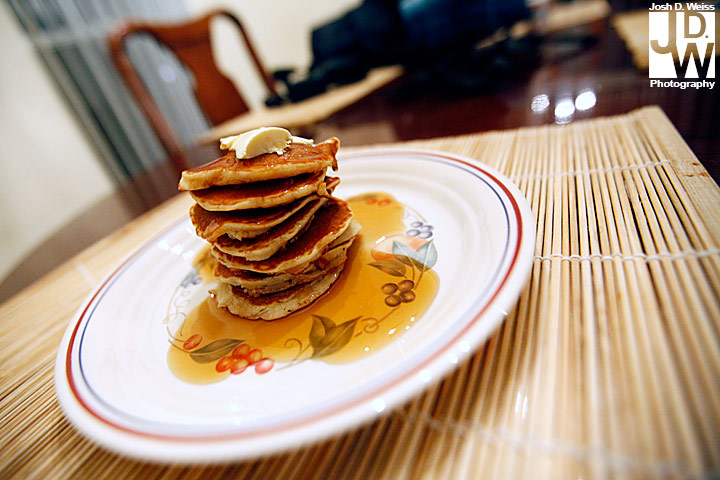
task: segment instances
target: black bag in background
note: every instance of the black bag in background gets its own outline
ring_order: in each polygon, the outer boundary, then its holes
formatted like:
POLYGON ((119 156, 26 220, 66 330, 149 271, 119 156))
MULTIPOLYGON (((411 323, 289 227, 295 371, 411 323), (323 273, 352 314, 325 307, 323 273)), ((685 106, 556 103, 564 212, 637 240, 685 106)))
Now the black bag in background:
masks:
MULTIPOLYGON (((502 27, 507 27, 531 15, 523 0, 365 0, 360 6, 337 19, 313 30, 311 40, 313 61, 306 78, 294 82, 291 70, 277 70, 274 76, 287 85, 287 100, 294 102, 322 93, 331 85, 348 84, 362 79, 371 68, 394 64, 404 65, 409 71, 436 72, 450 81, 455 77, 463 85, 472 87, 478 83, 472 78, 466 78, 469 73, 473 77, 487 75, 484 66, 489 52, 478 52, 476 44, 502 27)), ((283 99, 268 99, 268 105, 282 103, 283 99)))

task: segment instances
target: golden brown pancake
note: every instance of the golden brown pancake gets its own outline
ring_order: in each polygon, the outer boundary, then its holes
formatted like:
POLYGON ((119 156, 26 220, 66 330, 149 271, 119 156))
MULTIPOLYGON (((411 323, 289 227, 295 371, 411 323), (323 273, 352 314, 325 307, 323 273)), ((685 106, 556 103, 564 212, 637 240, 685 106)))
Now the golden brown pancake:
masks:
POLYGON ((191 197, 206 210, 215 211, 227 211, 269 207, 286 204, 311 194, 316 193, 322 196, 327 194, 324 179, 324 171, 303 174, 293 177, 234 185, 214 187, 190 192, 191 197))
MULTIPOLYGON (((214 212, 206 210, 195 203, 190 209, 190 217, 198 236, 211 243, 224 234, 236 239, 252 238, 260 235, 284 221, 311 201, 320 198, 317 194, 313 194, 299 199, 289 204, 268 208, 263 208, 224 212, 214 212)), ((339 177, 325 177, 326 189, 330 194, 339 183, 339 177)))
POLYGON ((341 264, 333 270, 311 282, 295 286, 276 293, 258 296, 249 295, 240 287, 220 282, 213 292, 219 306, 226 308, 233 314, 250 319, 257 319, 272 320, 284 317, 295 311, 308 305, 327 291, 338 278, 345 264, 341 264))
POLYGON ((296 274, 284 273, 271 275, 248 271, 229 268, 221 263, 215 260, 213 274, 219 281, 242 287, 244 291, 250 295, 255 296, 277 292, 297 285, 314 281, 345 262, 347 258, 347 251, 352 243, 351 239, 329 250, 319 258, 306 267, 304 271, 296 274))
POLYGON ((279 252, 267 259, 259 261, 249 261, 241 257, 230 255, 213 246, 212 253, 220 262, 231 268, 254 271, 261 273, 278 273, 291 271, 312 261, 319 257, 327 247, 349 227, 352 219, 352 212, 346 201, 331 197, 325 205, 316 212, 310 225, 305 231, 279 252))
POLYGON ((234 239, 226 235, 220 236, 214 244, 219 250, 231 255, 242 257, 248 260, 255 261, 267 259, 279 250, 294 237, 300 233, 311 221, 316 211, 327 202, 327 198, 319 198, 310 202, 285 221, 257 237, 240 240, 234 239))
POLYGON ((339 147, 339 140, 334 137, 315 145, 309 145, 293 143, 288 146, 282 154, 268 153, 249 159, 237 159, 234 152, 230 152, 222 157, 203 166, 183 172, 178 188, 183 191, 207 189, 214 186, 231 185, 290 177, 306 173, 324 170, 329 166, 337 171, 337 162, 335 156, 339 147))
POLYGON ((341 235, 334 240, 328 247, 328 249, 332 249, 339 245, 355 238, 356 235, 360 232, 362 227, 360 223, 353 219, 352 219, 350 224, 341 235))

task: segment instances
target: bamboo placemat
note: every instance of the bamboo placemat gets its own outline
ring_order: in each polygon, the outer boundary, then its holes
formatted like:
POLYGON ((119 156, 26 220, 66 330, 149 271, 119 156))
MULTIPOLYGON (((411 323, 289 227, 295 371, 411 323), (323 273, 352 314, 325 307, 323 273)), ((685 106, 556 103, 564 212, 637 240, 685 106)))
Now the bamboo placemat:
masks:
POLYGON ((412 146, 442 150, 477 158, 511 177, 530 201, 537 220, 536 254, 526 288, 504 323, 485 345, 445 380, 396 411, 337 438, 267 458, 235 464, 183 466, 136 462, 108 452, 81 437, 61 414, 53 389, 53 362, 62 335, 75 310, 101 277, 156 230, 185 213, 191 201, 183 195, 173 199, 82 253, 0 307, 0 387, 0 478, 278 478, 408 479, 427 478, 711 478, 720 473, 720 191, 659 108, 646 108, 629 114, 567 125, 531 128, 414 142, 412 146))
MULTIPOLYGON (((649 10, 638 11, 620 13, 613 16, 612 24, 618 33, 619 37, 624 41, 628 49, 631 53, 636 67, 642 70, 647 70, 649 67, 649 10)), ((715 40, 716 46, 720 38, 720 29, 715 28, 715 40)), ((715 55, 718 56, 718 48, 715 48, 715 55)), ((674 41, 674 34, 670 40, 674 41)), ((675 62, 679 61, 676 57, 675 62)))

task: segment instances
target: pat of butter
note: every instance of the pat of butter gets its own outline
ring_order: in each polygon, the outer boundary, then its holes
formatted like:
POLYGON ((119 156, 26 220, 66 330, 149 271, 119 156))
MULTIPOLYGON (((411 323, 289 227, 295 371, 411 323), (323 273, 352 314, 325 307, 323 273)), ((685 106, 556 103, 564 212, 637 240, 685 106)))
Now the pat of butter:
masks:
POLYGON ((223 150, 228 150, 232 144, 238 137, 240 135, 234 135, 230 136, 224 137, 220 139, 220 149, 223 150))
POLYGON ((295 143, 308 145, 312 145, 314 144, 314 140, 296 136, 292 136, 291 139, 291 143, 295 143))
POLYGON ((282 154, 286 147, 291 143, 298 143, 310 145, 314 144, 313 140, 300 137, 292 136, 288 130, 277 127, 262 127, 244 133, 239 135, 220 138, 220 148, 223 150, 230 150, 234 151, 237 159, 249 159, 263 154, 270 153, 282 154))
MULTIPOLYGON (((249 131, 237 136, 230 144, 228 148, 234 151, 237 159, 247 159, 268 153, 274 153, 281 154, 292 139, 289 131, 285 129, 276 127, 263 127, 249 131)), ((221 140, 221 146, 228 143, 221 140)))
POLYGON ((312 145, 313 141, 306 138, 298 137, 291 135, 288 131, 283 128, 275 127, 264 127, 251 130, 240 135, 234 135, 220 139, 220 150, 231 150, 235 152, 235 158, 244 159, 256 157, 265 153, 273 153, 282 154, 290 143, 301 143, 307 145, 312 145))

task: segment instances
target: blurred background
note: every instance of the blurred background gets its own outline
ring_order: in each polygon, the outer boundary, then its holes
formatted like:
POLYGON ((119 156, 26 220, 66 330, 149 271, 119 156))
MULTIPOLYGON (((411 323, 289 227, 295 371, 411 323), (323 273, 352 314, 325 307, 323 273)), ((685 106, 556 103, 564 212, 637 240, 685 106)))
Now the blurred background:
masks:
MULTIPOLYGON (((0 168, 6 181, 0 192, 0 279, 49 235, 85 209, 109 194, 126 178, 164 160, 168 156, 112 64, 107 47, 107 34, 124 18, 174 21, 197 15, 214 8, 226 8, 241 17, 266 64, 307 69, 311 61, 310 29, 359 4, 359 0, 323 0, 225 1, 185 0, 99 1, 87 0, 2 0, 0 4, 0 42, 3 46, 0 67, 0 122, 3 140, 0 144, 0 168)), ((129 53, 146 66, 150 89, 160 93, 161 106, 174 111, 180 138, 191 139, 209 127, 188 96, 190 78, 176 60, 147 38, 128 44, 129 53)), ((218 61, 254 107, 264 106, 265 94, 257 77, 242 76, 248 60, 237 31, 220 20, 217 25, 218 61)))
MULTIPOLYGON (((137 187, 137 179, 168 165, 169 152, 120 73, 110 53, 108 38, 128 19, 173 23, 199 17, 212 10, 225 9, 239 18, 278 91, 269 94, 261 76, 247 74, 254 69, 251 55, 233 21, 221 17, 211 23, 214 59, 255 114, 323 94, 328 86, 358 84, 367 89, 390 86, 367 100, 335 104, 326 117, 292 129, 293 133, 320 138, 337 134, 345 146, 398 141, 540 124, 563 124, 597 115, 621 113, 646 104, 661 104, 709 169, 718 158, 717 142, 708 140, 717 124, 717 95, 713 92, 649 90, 647 72, 639 68, 630 38, 621 39, 613 26, 616 13, 637 11, 646 19, 649 2, 590 0, 567 1, 375 0, 273 0, 220 1, 211 0, 0 0, 0 106, 0 167, 4 181, 0 194, 0 281, 13 271, 17 274, 11 283, 0 283, 0 300, 174 192, 177 170, 165 175, 163 195, 147 193, 158 185, 157 175, 150 175, 150 189, 137 187), (404 73, 401 80, 392 72, 376 85, 361 85, 370 69, 400 64, 404 73)), ((143 35, 127 39, 124 49, 154 101, 184 147, 191 151, 213 125, 194 100, 192 89, 197 80, 168 50, 143 35)), ((197 157, 209 161, 216 152, 216 143, 207 142, 211 151, 197 157)))

